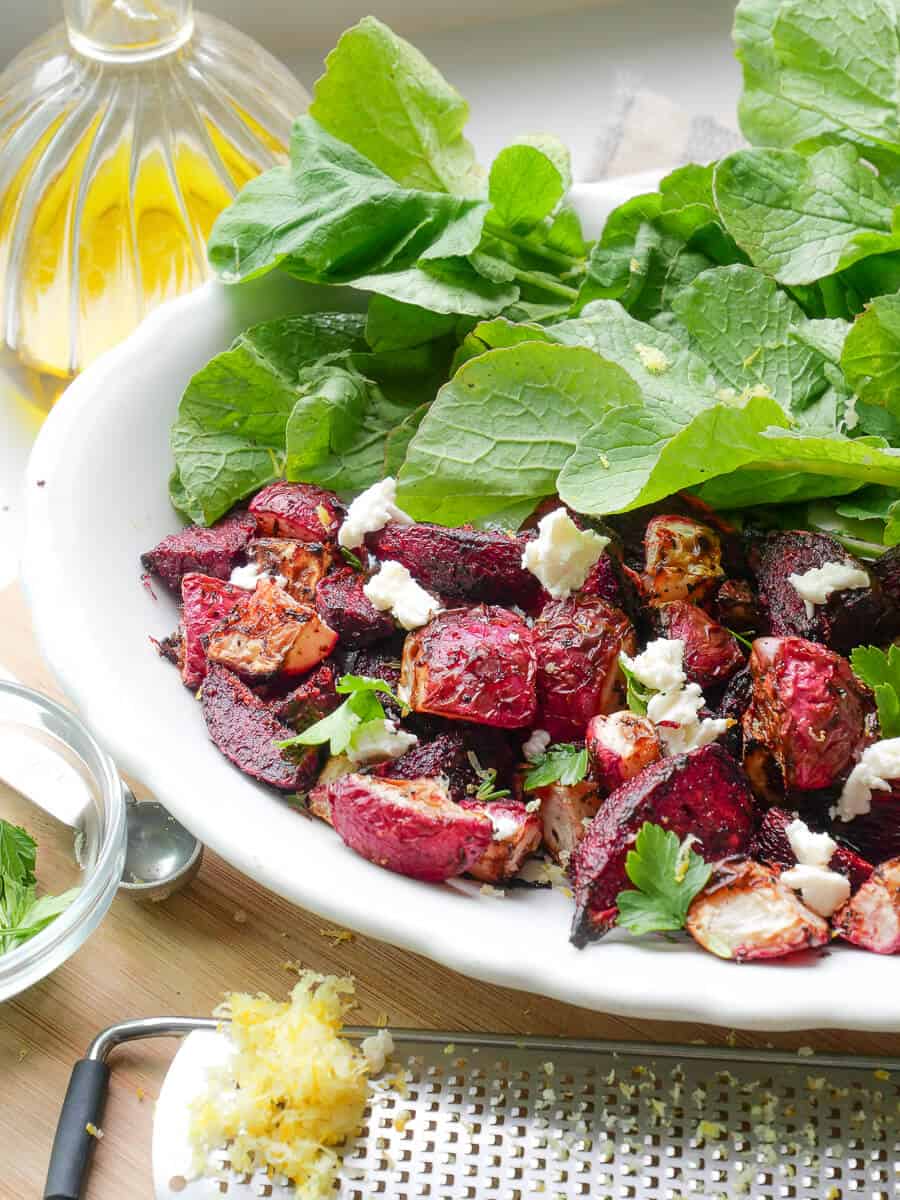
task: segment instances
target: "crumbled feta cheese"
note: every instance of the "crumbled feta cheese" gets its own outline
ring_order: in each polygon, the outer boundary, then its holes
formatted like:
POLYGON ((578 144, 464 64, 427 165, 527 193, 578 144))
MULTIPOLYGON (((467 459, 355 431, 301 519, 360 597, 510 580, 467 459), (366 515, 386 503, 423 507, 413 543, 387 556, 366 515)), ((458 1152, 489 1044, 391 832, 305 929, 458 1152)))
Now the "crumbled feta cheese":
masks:
POLYGON ((534 729, 521 747, 525 759, 531 762, 537 760, 545 753, 552 741, 551 736, 546 730, 534 729))
POLYGON ((287 584, 286 578, 280 574, 274 576, 264 571, 255 563, 249 563, 236 567, 232 570, 229 581, 234 586, 250 591, 254 591, 259 580, 265 578, 273 579, 278 586, 283 587, 287 584))
POLYGON ((780 877, 788 886, 800 892, 803 903, 814 912, 823 917, 828 918, 850 897, 850 882, 846 877, 825 867, 799 864, 789 870, 782 872, 780 877))
POLYGON ((376 1075, 383 1071, 387 1060, 394 1051, 394 1041, 388 1029, 380 1029, 377 1033, 362 1040, 360 1044, 360 1049, 366 1060, 371 1074, 376 1075))
POLYGON ((836 815, 846 822, 871 810, 871 794, 873 790, 891 791, 891 781, 900 779, 900 738, 882 740, 866 748, 845 782, 837 807, 836 815))
POLYGON ((684 683, 686 678, 683 668, 684 640, 680 639, 671 639, 661 638, 649 642, 643 652, 633 658, 624 653, 620 656, 625 665, 644 686, 663 692, 678 688, 684 683))
POLYGON ((657 726, 657 730, 669 754, 682 753, 705 745, 713 741, 728 729, 728 719, 712 718, 698 719, 698 715, 705 702, 699 684, 691 683, 680 689, 659 693, 648 700, 647 715, 657 726))
POLYGON ((511 839, 518 832, 520 825, 516 818, 507 813, 500 811, 495 811, 494 806, 489 805, 485 810, 493 826, 493 841, 503 841, 511 839))
POLYGON ((534 574, 553 598, 563 598, 583 585, 589 573, 609 543, 609 539, 589 530, 579 530, 564 508, 560 507, 542 518, 538 524, 538 537, 527 543, 522 559, 522 565, 534 574))
POLYGON ((386 719, 380 722, 376 721, 368 722, 357 730, 346 750, 347 758, 356 765, 396 758, 419 743, 415 735, 399 729, 394 721, 386 719))
POLYGON ((833 592, 848 589, 858 589, 870 587, 869 574, 860 568, 836 561, 830 561, 820 567, 811 569, 802 574, 791 573, 787 579, 805 603, 806 616, 814 617, 815 606, 825 604, 833 592))
POLYGON ((338 543, 350 551, 362 545, 367 534, 381 530, 390 520, 405 525, 413 524, 412 518, 396 506, 396 480, 390 476, 371 486, 363 492, 351 503, 344 521, 338 533, 338 543))
POLYGON ((375 575, 364 586, 363 591, 375 608, 381 611, 388 611, 404 629, 410 630, 426 624, 442 609, 437 600, 414 580, 406 567, 396 561, 386 560, 375 575))
POLYGON ((837 844, 828 834, 819 834, 812 832, 804 822, 798 818, 793 821, 786 827, 785 832, 791 848, 799 864, 809 866, 827 867, 837 848, 837 844))
POLYGON ((667 356, 657 347, 641 343, 635 343, 634 348, 644 368, 651 374, 657 375, 665 372, 671 365, 667 356))

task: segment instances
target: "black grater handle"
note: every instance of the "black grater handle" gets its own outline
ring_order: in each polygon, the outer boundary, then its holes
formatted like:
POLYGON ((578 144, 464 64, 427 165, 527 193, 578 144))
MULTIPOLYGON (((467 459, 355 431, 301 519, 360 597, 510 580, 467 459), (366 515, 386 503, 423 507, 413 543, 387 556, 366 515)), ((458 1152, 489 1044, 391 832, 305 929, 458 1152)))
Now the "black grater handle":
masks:
POLYGON ((91 1156, 97 1137, 88 1131, 88 1127, 99 1128, 107 1094, 110 1070, 105 1062, 92 1059, 81 1059, 74 1066, 60 1114, 52 1148, 44 1192, 44 1200, 80 1200, 91 1156))

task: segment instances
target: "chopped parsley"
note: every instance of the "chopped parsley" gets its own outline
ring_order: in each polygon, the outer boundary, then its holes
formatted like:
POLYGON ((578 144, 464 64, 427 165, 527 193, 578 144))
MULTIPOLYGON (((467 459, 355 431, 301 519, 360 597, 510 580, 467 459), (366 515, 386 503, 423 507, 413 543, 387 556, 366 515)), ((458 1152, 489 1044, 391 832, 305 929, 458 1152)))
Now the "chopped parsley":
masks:
POLYGON ((635 890, 621 891, 617 897, 618 923, 635 935, 683 929, 690 903, 708 882, 713 868, 691 849, 693 838, 689 837, 681 842, 673 831, 645 821, 638 834, 633 849, 627 854, 625 870, 635 890))
POLYGON ((876 701, 882 738, 892 738, 900 736, 900 646, 891 645, 886 653, 875 646, 860 646, 853 650, 850 660, 853 671, 859 679, 872 689, 876 701))
POLYGON ((292 738, 276 743, 281 749, 329 743, 329 751, 332 756, 344 753, 360 730, 371 723, 384 721, 386 715, 378 694, 385 694, 396 700, 389 684, 380 679, 364 676, 344 675, 337 681, 336 690, 339 694, 348 695, 348 699, 331 713, 292 738))
POLYGON ((570 786, 582 781, 588 773, 588 755, 586 747, 578 746, 573 743, 559 743, 549 746, 545 753, 534 760, 531 768, 524 779, 524 790, 534 790, 557 782, 564 786, 570 786))

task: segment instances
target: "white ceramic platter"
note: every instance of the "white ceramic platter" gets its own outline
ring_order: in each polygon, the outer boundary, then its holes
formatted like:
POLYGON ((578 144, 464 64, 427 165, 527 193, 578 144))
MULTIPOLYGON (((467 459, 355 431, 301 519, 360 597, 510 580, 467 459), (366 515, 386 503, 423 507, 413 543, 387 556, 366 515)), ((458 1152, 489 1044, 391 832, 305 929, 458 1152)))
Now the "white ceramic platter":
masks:
MULTIPOLYGON (((155 653, 149 639, 170 634, 176 623, 176 603, 158 587, 156 599, 141 582, 139 555, 178 525, 165 490, 171 465, 167 435, 181 392, 192 373, 247 325, 278 314, 349 304, 338 290, 318 290, 271 279, 234 290, 211 284, 160 309, 126 342, 96 363, 69 388, 38 438, 28 469, 25 577, 42 648, 84 716, 124 770, 141 781, 205 842, 245 873, 327 919, 418 952, 476 978, 538 992, 600 1010, 650 1018, 691 1019, 769 1030, 826 1026, 900 1030, 900 962, 838 946, 822 957, 742 967, 719 961, 686 942, 675 944, 617 934, 578 952, 567 941, 572 902, 557 892, 518 890, 498 901, 465 884, 425 885, 385 871, 355 856, 326 825, 305 818, 231 767, 208 741, 199 705, 155 653)), ((595 234, 607 211, 624 197, 655 185, 656 174, 608 185, 581 186, 574 196, 590 233, 595 234)))

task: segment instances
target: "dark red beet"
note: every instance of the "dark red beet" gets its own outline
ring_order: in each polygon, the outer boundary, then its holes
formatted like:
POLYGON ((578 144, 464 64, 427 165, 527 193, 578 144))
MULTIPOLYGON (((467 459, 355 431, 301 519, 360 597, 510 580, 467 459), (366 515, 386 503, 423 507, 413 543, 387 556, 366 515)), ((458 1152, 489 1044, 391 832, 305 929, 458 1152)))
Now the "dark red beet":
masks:
POLYGON ((748 666, 744 666, 741 670, 732 675, 725 688, 715 714, 720 718, 730 719, 733 723, 719 741, 736 759, 741 760, 743 751, 743 731, 742 727, 743 715, 750 703, 752 692, 752 680, 748 666))
MULTIPOLYGON (((792 868, 797 862, 786 833, 787 826, 795 819, 796 815, 776 806, 766 811, 750 845, 749 856, 755 860, 786 868, 792 868)), ((854 892, 870 875, 874 866, 858 854, 840 845, 828 864, 830 869, 848 877, 854 892)))
POLYGON ((900 611, 900 545, 889 548, 882 557, 867 565, 867 569, 877 578, 885 595, 900 611))
POLYGON ((290 736, 290 731, 276 719, 270 707, 250 690, 235 674, 216 664, 211 664, 202 689, 202 708, 210 738, 225 757, 246 774, 281 791, 293 792, 307 789, 315 781, 318 765, 318 752, 313 748, 302 750, 298 757, 279 749, 276 743, 290 736))
POLYGON ((573 596, 546 604, 533 628, 534 647, 538 665, 537 683, 538 711, 534 724, 549 732, 553 741, 583 740, 588 722, 597 713, 610 713, 621 707, 624 699, 624 683, 618 661, 621 649, 633 655, 637 645, 633 627, 623 611, 600 599, 588 596, 573 596))
POLYGON ((753 804, 747 781, 736 762, 720 747, 714 744, 657 761, 614 791, 603 804, 573 855, 569 866, 575 892, 576 912, 571 935, 572 942, 580 947, 607 931, 615 921, 617 894, 630 886, 625 870, 625 859, 643 823, 651 822, 672 830, 682 839, 692 833, 698 840, 693 849, 709 862, 745 852, 752 834, 753 804))
POLYGON ((411 780, 421 778, 443 778, 446 782, 451 798, 458 803, 473 796, 481 781, 469 760, 467 747, 462 732, 454 732, 442 734, 430 741, 420 743, 398 758, 379 764, 372 769, 372 773, 380 777, 411 780))
POLYGON ((396 631, 394 621, 388 613, 377 610, 363 591, 364 580, 353 568, 347 567, 334 572, 320 581, 316 591, 316 607, 325 622, 336 631, 344 644, 351 646, 363 646, 388 638, 396 631))
POLYGON ((248 595, 245 591, 219 579, 196 573, 190 573, 184 577, 181 584, 182 604, 183 653, 181 666, 183 680, 186 686, 196 688, 205 678, 207 671, 207 661, 203 638, 248 595))
POLYGON ((498 531, 480 530, 466 526, 451 528, 426 523, 406 525, 391 522, 365 539, 368 548, 379 561, 391 560, 401 562, 425 589, 452 599, 517 605, 527 611, 535 611, 544 596, 542 587, 534 575, 521 565, 524 546, 532 535, 513 535, 498 531))
POLYGON ((440 612, 428 625, 407 635, 400 674, 406 700, 413 711, 505 728, 521 728, 532 724, 536 705, 536 665, 532 632, 522 618, 501 607, 483 606, 471 609, 453 609, 440 612))
POLYGON ((751 584, 745 579, 726 579, 717 590, 714 606, 715 615, 718 621, 727 628, 742 633, 755 633, 759 631, 760 621, 756 598, 751 584))
POLYGON ((745 767, 757 792, 772 800, 772 767, 776 768, 787 792, 828 788, 849 769, 864 744, 867 697, 845 658, 823 646, 797 637, 756 639, 749 663, 753 686, 751 703, 743 715, 745 767))
POLYGON ((684 668, 688 680, 698 684, 704 692, 721 687, 744 663, 745 658, 737 639, 723 626, 714 621, 699 607, 686 601, 674 601, 657 606, 656 617, 661 635, 666 638, 683 640, 684 644, 684 668))
POLYGON ((333 493, 309 484, 280 481, 263 488, 251 501, 249 511, 255 518, 260 535, 293 538, 306 542, 334 541, 343 516, 344 507, 333 493))
POLYGON ((335 691, 336 678, 334 668, 325 662, 312 671, 300 684, 275 704, 274 710, 276 717, 299 732, 309 727, 329 714, 345 699, 335 691))
POLYGON ((256 521, 246 512, 239 512, 220 521, 211 527, 190 526, 163 539, 155 548, 141 556, 141 561, 146 570, 153 572, 171 589, 178 590, 184 576, 190 573, 198 573, 217 579, 227 580, 238 558, 248 545, 256 530, 256 521))
POLYGON ((892 791, 873 790, 871 794, 871 811, 845 823, 838 819, 833 822, 830 831, 834 838, 875 864, 900 856, 900 788, 895 785, 892 791))
POLYGON ((828 645, 832 649, 846 653, 860 643, 878 644, 890 640, 900 631, 900 612, 883 590, 874 571, 868 571, 872 586, 868 588, 847 589, 833 593, 825 604, 814 606, 813 616, 808 616, 803 600, 789 580, 791 574, 799 575, 830 562, 837 562, 853 567, 867 569, 835 540, 827 535, 802 531, 784 531, 770 534, 760 542, 755 551, 759 603, 763 629, 775 636, 797 636, 828 645))

